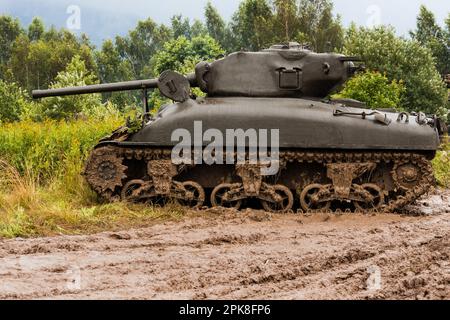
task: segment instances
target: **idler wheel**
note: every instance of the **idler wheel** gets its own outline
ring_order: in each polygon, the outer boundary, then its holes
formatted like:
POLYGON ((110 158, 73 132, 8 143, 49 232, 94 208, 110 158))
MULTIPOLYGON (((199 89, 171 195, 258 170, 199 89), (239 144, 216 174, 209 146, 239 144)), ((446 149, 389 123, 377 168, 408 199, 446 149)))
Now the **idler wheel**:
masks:
POLYGON ((364 184, 360 187, 365 191, 369 193, 368 194, 370 200, 364 202, 354 201, 354 204, 357 211, 371 210, 376 209, 380 209, 384 203, 385 199, 383 191, 378 185, 368 183, 370 184, 364 184))
POLYGON ((293 208, 294 201, 294 197, 290 189, 282 185, 275 185, 270 188, 273 188, 273 202, 268 201, 264 200, 260 200, 262 205, 265 210, 274 213, 286 213, 293 208))
POLYGON ((313 210, 323 210, 325 211, 330 209, 331 205, 331 201, 321 201, 321 196, 320 194, 324 187, 324 185, 318 184, 312 184, 303 189, 303 190, 300 194, 300 202, 303 210, 306 212, 313 210))
POLYGON ((393 175, 396 186, 405 191, 412 189, 417 186, 422 177, 420 170, 417 166, 411 163, 406 163, 402 164, 399 164, 394 167, 393 175))
POLYGON ((183 199, 177 199, 180 205, 187 207, 190 207, 196 209, 201 208, 205 200, 205 193, 203 187, 199 184, 195 182, 191 181, 187 181, 182 183, 183 186, 185 190, 185 198, 183 199))
POLYGON ((241 199, 237 200, 230 199, 230 198, 232 194, 233 193, 229 192, 233 190, 234 185, 230 184, 221 184, 214 188, 212 192, 211 197, 211 203, 213 207, 217 207, 232 208, 239 210, 242 204, 242 200, 241 199))

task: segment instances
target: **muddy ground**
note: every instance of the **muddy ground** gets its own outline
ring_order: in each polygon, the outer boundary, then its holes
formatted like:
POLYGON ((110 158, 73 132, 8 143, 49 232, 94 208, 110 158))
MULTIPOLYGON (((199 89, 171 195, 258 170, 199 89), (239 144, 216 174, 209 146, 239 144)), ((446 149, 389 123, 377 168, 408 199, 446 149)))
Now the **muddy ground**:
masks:
POLYGON ((93 299, 98 298, 123 299, 450 299, 450 191, 441 191, 408 210, 410 215, 369 214, 365 215, 273 215, 259 211, 213 211, 191 214, 183 222, 170 222, 145 229, 83 236, 63 236, 52 238, 0 240, 0 299, 93 299))

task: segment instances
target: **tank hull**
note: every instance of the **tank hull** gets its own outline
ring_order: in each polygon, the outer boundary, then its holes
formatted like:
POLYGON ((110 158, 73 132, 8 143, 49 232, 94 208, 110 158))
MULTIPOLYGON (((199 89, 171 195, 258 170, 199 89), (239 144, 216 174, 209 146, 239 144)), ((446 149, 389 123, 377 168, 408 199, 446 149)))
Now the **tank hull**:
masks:
MULTIPOLYGON (((146 145, 168 147, 176 145, 179 141, 172 138, 172 133, 178 129, 186 129, 192 137, 199 132, 194 132, 194 123, 200 121, 202 133, 209 129, 218 129, 225 137, 227 129, 241 129, 245 131, 255 129, 279 130, 279 147, 283 149, 384 150, 425 151, 436 151, 439 145, 439 136, 436 130, 430 126, 419 124, 414 116, 410 116, 407 123, 404 118, 399 121, 399 113, 385 113, 390 122, 388 126, 371 117, 363 119, 360 115, 335 116, 333 111, 337 110, 354 113, 370 113, 370 110, 346 107, 342 105, 336 105, 305 99, 242 98, 209 98, 198 100, 192 100, 167 106, 149 123, 124 144, 146 145)), ((209 142, 202 139, 202 143, 206 146, 209 142)), ((269 146, 272 141, 268 140, 269 146)))

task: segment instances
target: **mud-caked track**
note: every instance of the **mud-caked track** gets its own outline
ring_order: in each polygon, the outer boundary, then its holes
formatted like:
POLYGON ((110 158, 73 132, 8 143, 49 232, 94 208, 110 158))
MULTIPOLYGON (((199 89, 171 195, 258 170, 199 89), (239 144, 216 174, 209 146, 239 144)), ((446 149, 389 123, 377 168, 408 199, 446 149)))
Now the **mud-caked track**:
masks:
MULTIPOLYGON (((190 160, 188 165, 175 165, 171 158, 171 150, 158 148, 130 148, 111 145, 96 147, 86 165, 85 174, 87 181, 98 194, 109 201, 122 200, 154 203, 155 198, 173 199, 185 206, 199 208, 207 204, 205 190, 211 190, 209 204, 215 207, 229 207, 239 209, 250 199, 256 199, 266 211, 278 213, 292 212, 299 208, 305 212, 318 210, 325 211, 347 211, 361 212, 365 210, 374 210, 386 212, 394 212, 412 203, 431 189, 435 185, 430 159, 433 154, 405 152, 307 152, 286 150, 272 155, 277 161, 279 168, 278 173, 267 176, 261 175, 261 169, 266 165, 262 162, 251 163, 252 154, 246 154, 244 163, 238 163, 239 157, 237 153, 231 154, 234 165, 225 165, 228 156, 224 154, 223 164, 214 166, 195 165, 190 160), (299 206, 294 204, 298 198, 299 206)), ((192 154, 189 159, 194 159, 196 154, 192 154)))
POLYGON ((88 236, 64 236, 52 238, 0 240, 0 299, 104 298, 171 299, 421 299, 450 299, 450 193, 446 191, 423 200, 419 206, 408 208, 410 215, 374 214, 348 214, 282 215, 259 211, 212 208, 205 212, 190 212, 182 222, 170 222, 145 229, 105 233, 88 236))

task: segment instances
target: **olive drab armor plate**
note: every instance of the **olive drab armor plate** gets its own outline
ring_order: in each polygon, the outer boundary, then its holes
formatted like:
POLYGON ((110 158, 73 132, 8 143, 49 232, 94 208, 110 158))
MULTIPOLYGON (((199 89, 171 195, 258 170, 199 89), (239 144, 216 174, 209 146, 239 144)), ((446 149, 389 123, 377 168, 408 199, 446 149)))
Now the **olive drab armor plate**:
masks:
POLYGON ((234 53, 222 59, 209 63, 204 62, 197 65, 196 70, 197 81, 201 89, 210 96, 234 96, 257 97, 325 97, 337 86, 345 81, 354 71, 353 64, 341 55, 335 54, 317 54, 292 43, 288 46, 276 46, 260 52, 240 52, 234 53))

